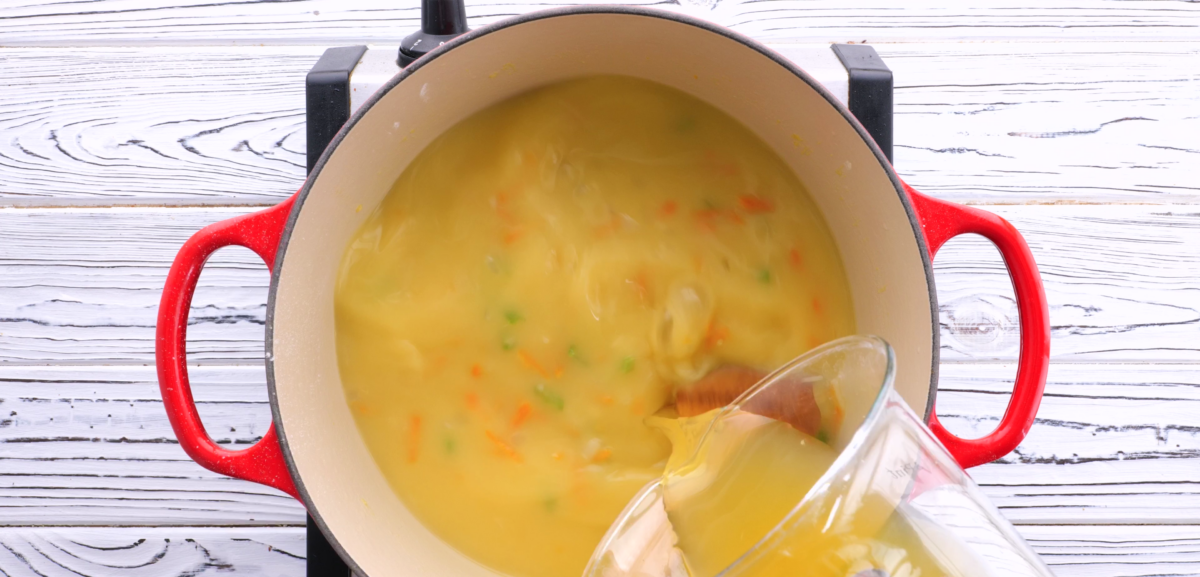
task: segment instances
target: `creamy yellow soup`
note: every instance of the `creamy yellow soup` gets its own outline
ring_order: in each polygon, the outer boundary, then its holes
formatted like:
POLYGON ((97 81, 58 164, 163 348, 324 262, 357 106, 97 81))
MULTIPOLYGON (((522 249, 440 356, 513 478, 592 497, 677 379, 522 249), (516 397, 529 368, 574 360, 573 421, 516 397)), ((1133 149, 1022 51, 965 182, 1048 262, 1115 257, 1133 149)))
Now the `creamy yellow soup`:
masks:
POLYGON ((649 81, 613 76, 575 79, 534 90, 482 110, 441 135, 409 165, 345 251, 335 298, 338 357, 345 395, 364 440, 396 493, 423 524, 446 542, 488 567, 518 577, 577 577, 609 525, 639 488, 662 475, 671 444, 644 420, 671 401, 674 387, 687 384, 726 364, 769 370, 821 343, 855 332, 847 281, 830 233, 804 187, 767 145, 732 118, 690 95, 649 81))

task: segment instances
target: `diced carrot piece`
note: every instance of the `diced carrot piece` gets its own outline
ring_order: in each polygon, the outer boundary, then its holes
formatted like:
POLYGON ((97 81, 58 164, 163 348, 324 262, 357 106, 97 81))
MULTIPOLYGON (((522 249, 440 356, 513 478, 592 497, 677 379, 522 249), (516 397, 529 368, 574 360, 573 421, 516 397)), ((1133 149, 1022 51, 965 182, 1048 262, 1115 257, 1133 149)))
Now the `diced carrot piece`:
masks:
POLYGON ((715 232, 716 228, 716 219, 723 213, 718 209, 709 208, 695 211, 694 216, 697 223, 701 228, 710 232, 715 232))
POLYGON ((521 457, 512 446, 491 431, 485 431, 485 435, 493 444, 502 455, 511 459, 518 463, 524 462, 521 457))
POLYGON ((480 378, 483 374, 483 370, 481 364, 475 363, 477 364, 473 364, 470 370, 471 375, 476 378, 480 378))
POLYGON ((812 309, 818 314, 823 312, 823 304, 819 298, 814 297, 811 302, 812 309))
POLYGON ((465 395, 464 399, 466 404, 469 409, 474 410, 478 408, 479 404, 479 398, 477 394, 473 392, 470 392, 465 395))
POLYGON ((521 229, 515 229, 504 233, 503 240, 504 244, 509 245, 513 244, 519 240, 524 236, 525 232, 521 229))
POLYGON ((799 250, 794 248, 789 251, 789 261, 792 266, 797 269, 802 268, 803 263, 803 259, 801 254, 799 250))
POLYGON ((674 200, 669 200, 664 202, 660 210, 660 214, 665 217, 671 216, 675 214, 678 208, 678 204, 674 200))
POLYGON ((723 343, 729 336, 729 330, 725 327, 718 325, 715 323, 710 323, 705 335, 705 345, 709 348, 713 348, 723 343))
POLYGON ((523 366, 534 370, 544 377, 549 377, 548 372, 529 354, 523 350, 518 350, 518 357, 523 366))
POLYGON ((532 411, 532 406, 527 402, 522 402, 518 407, 512 421, 512 428, 515 429, 519 428, 524 422, 526 422, 531 415, 532 411))
POLYGON ((609 448, 604 448, 599 451, 592 457, 591 461, 594 463, 602 463, 607 461, 612 456, 612 452, 609 448))
POLYGON ((602 395, 597 399, 602 405, 607 406, 611 406, 614 402, 614 398, 610 395, 602 395))
POLYGON ((774 206, 770 200, 754 195, 745 194, 739 196, 739 201, 743 209, 752 214, 757 214, 773 212, 774 206))
POLYGON ((408 437, 408 463, 415 463, 419 456, 422 420, 420 415, 414 413, 410 418, 408 437))

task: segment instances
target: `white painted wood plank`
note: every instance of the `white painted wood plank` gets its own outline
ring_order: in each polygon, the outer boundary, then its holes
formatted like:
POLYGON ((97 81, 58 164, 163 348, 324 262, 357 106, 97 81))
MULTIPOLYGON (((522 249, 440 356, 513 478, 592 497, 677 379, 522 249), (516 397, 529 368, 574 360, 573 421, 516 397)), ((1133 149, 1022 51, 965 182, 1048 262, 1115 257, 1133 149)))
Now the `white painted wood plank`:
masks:
MULTIPOLYGON (((294 499, 277 490, 211 473, 192 462, 177 443, 162 404, 153 366, 110 367, 0 367, 0 525, 255 525, 304 524, 304 510, 294 499)), ((233 450, 257 442, 271 421, 262 366, 191 367, 190 371, 197 405, 210 436, 233 450)))
MULTIPOLYGON (((1195 338, 1200 325, 1200 212, 1195 206, 1098 205, 1094 206, 983 206, 1010 221, 1021 231, 1031 247, 1046 289, 1052 333, 1051 354, 1056 361, 1200 361, 1200 340, 1195 338)), ((1015 359, 1018 353, 1018 315, 1010 281, 995 248, 978 236, 955 238, 940 251, 935 261, 941 317, 943 361, 1015 359)))
MULTIPOLYGON (((162 528, 97 528, 63 527, 59 528, 0 528, 0 571, 13 577, 109 577, 197 577, 232 573, 254 577, 303 577, 305 573, 304 528, 220 528, 198 527, 162 528)), ((1092 526, 1088 527, 1024 526, 1017 529, 1060 577, 1124 577, 1158 575, 1192 575, 1200 573, 1200 541, 1195 526, 1092 526)))
POLYGON ((301 528, 215 528, 197 527, 175 528, 71 528, 0 528, 0 574, 15 577, 195 577, 234 574, 258 577, 305 577, 305 530, 301 528))
MULTIPOLYGON (((293 500, 276 490, 215 475, 190 462, 175 441, 161 404, 153 366, 24 367, 0 367, 0 507, 0 525, 266 525, 303 523, 303 510, 293 500)), ((1018 451, 1000 462, 973 469, 971 473, 1006 516, 1017 524, 1200 524, 1200 365, 1125 365, 1072 363, 1053 366, 1038 422, 1018 451)), ((206 366, 193 369, 194 389, 204 421, 214 437, 235 447, 255 442, 271 418, 261 366, 206 366)), ((948 428, 973 437, 990 430, 1003 410, 1014 366, 1005 364, 944 364, 938 407, 948 428)))
POLYGON ((1192 576, 1200 574, 1200 527, 1189 525, 1171 526, 1022 526, 1017 529, 1047 563, 1058 577, 1113 577, 1192 576))
MULTIPOLYGON (((1200 524, 1200 413, 1200 365, 1089 364, 1052 364, 1038 419, 1019 449, 997 462, 972 469, 971 474, 1006 517, 1018 524, 1200 524)), ((966 438, 983 436, 994 428, 1007 405, 1015 364, 943 364, 936 408, 946 427, 966 438)))
POLYGON ((77 204, 145 203, 275 203, 296 191, 305 179, 304 77, 324 49, 318 47, 269 48, 139 49, 4 50, 0 58, 0 74, 8 86, 0 98, 0 202, 43 204, 56 200, 77 204))
MULTIPOLYGON (((0 356, 5 362, 124 362, 153 363, 154 330, 161 293, 169 265, 185 240, 205 225, 249 211, 245 208, 187 209, 140 208, 83 210, 11 210, 0 213, 0 237, 5 239, 0 248, 0 356)), ((206 265, 193 301, 188 346, 191 360, 261 360, 268 272, 261 260, 248 250, 234 247, 221 250, 206 265)))
POLYGON ((895 166, 908 183, 928 194, 961 202, 1200 202, 1200 76, 1200 42, 1182 44, 1138 43, 879 45, 875 47, 895 74, 895 166))
MULTIPOLYGON (((913 44, 876 46, 896 75, 896 164, 903 177, 928 194, 962 202, 1200 202, 1200 145, 1192 136, 1200 131, 1200 71, 1199 43, 913 44)), ((0 97, 0 205, 270 203, 285 197, 303 184, 305 151, 303 77, 322 51, 319 47, 6 49, 0 57, 0 73, 11 85, 0 97)))
MULTIPOLYGON (((1011 39, 1056 41, 1089 39, 1158 41, 1195 39, 1200 26, 1200 8, 1185 2, 1155 2, 1083 0, 1061 1, 1051 5, 1031 1, 991 0, 966 3, 943 0, 898 5, 882 0, 838 2, 831 0, 686 0, 677 4, 658 6, 704 18, 760 38, 818 41, 868 40, 878 42, 944 39, 957 41, 1011 39)), ((419 3, 414 0, 400 2, 312 0, 282 3, 259 0, 214 3, 197 0, 106 0, 77 5, 41 0, 10 1, 0 22, 0 37, 6 46, 41 45, 216 44, 343 44, 366 43, 395 44, 417 25, 419 3)), ((469 26, 477 27, 504 17, 563 4, 551 2, 522 2, 468 1, 469 26)))
MULTIPOLYGON (((245 212, 245 208, 119 208, 111 209, 0 209, 0 322, 0 363, 152 363, 157 309, 167 268, 185 239, 206 224, 245 212)), ((1200 323, 1200 212, 1193 206, 1033 206, 988 206, 1012 222, 1029 241, 1043 277, 1051 309, 1052 354, 1058 361, 1200 361, 1200 342, 1193 338, 1200 323)), ((935 261, 942 325, 943 362, 1000 361, 1016 359, 1018 317, 1011 287, 996 250, 987 242, 969 237, 950 241, 935 261)), ((218 252, 202 274, 190 317, 188 353, 193 362, 261 361, 268 272, 256 256, 244 249, 233 248, 218 252)))

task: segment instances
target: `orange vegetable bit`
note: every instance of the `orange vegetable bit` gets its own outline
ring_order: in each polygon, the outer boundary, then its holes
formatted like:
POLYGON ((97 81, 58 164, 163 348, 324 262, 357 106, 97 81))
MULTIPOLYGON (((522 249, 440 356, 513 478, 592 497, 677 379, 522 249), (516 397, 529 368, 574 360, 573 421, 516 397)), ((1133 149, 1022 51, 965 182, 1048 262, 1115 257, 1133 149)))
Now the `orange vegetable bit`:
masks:
POLYGON ((601 405, 606 406, 611 406, 615 402, 614 398, 610 395, 601 395, 597 400, 601 405))
POLYGON ((770 200, 755 195, 745 194, 739 196, 739 202, 743 209, 750 214, 760 214, 773 212, 774 206, 770 200))
POLYGON ((482 377, 483 373, 483 367, 478 363, 476 363, 471 366, 470 373, 472 377, 478 378, 482 377))
POLYGON ((371 406, 361 401, 356 400, 349 403, 353 410, 363 416, 373 416, 376 412, 371 406))
POLYGON ((704 342, 707 348, 714 348, 722 344, 730 335, 729 329, 719 325, 711 321, 706 331, 704 342))
POLYGON ((511 445, 490 430, 485 432, 486 437, 491 441, 501 455, 510 459, 517 463, 522 463, 523 459, 511 445))
POLYGON ((477 394, 473 392, 469 392, 464 395, 464 400, 466 404, 469 409, 474 410, 479 407, 479 398, 477 394))
POLYGON ((541 366, 529 353, 524 350, 518 350, 518 357, 521 363, 525 368, 534 370, 543 377, 549 377, 549 374, 544 367, 541 366))
POLYGON ((811 302, 812 309, 815 313, 819 314, 823 313, 824 307, 822 301, 818 297, 814 297, 811 302))
POLYGON ((517 409, 512 420, 511 425, 514 430, 518 428, 528 420, 532 413, 532 406, 527 402, 522 402, 517 409))
POLYGON ((414 463, 418 460, 420 447, 422 420, 421 416, 417 414, 412 414, 410 420, 408 434, 407 458, 409 463, 414 463))
POLYGON ((789 262, 793 268, 798 270, 802 269, 804 264, 802 255, 797 248, 792 248, 789 253, 789 262))
POLYGON ((660 215, 664 217, 668 217, 673 215, 677 212, 678 206, 677 202, 672 200, 668 200, 662 204, 660 211, 660 215))
POLYGON ((517 219, 511 213, 508 206, 508 200, 509 194, 505 192, 501 192, 494 196, 491 203, 494 210, 501 220, 511 225, 516 223, 517 219))
POLYGON ((694 211, 693 216, 698 226, 702 229, 708 232, 716 232, 716 221, 722 214, 721 209, 709 208, 694 211))
POLYGON ((511 245, 517 242, 525 235, 525 231, 519 228, 508 231, 504 234, 502 240, 505 245, 511 245))
POLYGON ((649 297, 649 291, 648 286, 649 282, 647 274, 645 270, 640 270, 634 277, 625 279, 625 283, 635 292, 642 304, 647 304, 649 297))
POLYGON ((591 462, 597 464, 606 462, 612 457, 612 452, 609 448, 605 448, 600 450, 592 457, 591 462))

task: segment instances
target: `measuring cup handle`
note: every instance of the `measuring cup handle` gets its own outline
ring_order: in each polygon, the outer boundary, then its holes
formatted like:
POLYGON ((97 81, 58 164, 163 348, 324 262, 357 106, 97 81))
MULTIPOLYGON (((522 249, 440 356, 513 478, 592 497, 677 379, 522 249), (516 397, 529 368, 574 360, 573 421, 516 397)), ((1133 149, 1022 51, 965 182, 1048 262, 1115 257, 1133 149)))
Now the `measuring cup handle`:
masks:
POLYGON ((1001 253, 1015 290, 1020 322, 1020 349, 1017 375, 1012 395, 1004 415, 994 431, 980 439, 962 439, 949 432, 939 421, 935 409, 931 412, 929 426, 962 467, 967 468, 993 461, 1014 450, 1024 438, 1033 424, 1042 397, 1049 364, 1050 344, 1048 306, 1038 270, 1031 251, 1020 233, 1003 218, 985 211, 936 199, 922 194, 905 184, 921 225, 932 261, 938 250, 950 239, 961 234, 976 233, 992 241, 1001 253))
POLYGON ((214 472, 267 485, 281 490, 296 498, 300 498, 286 464, 273 423, 262 438, 249 448, 233 451, 222 448, 207 434, 196 408, 190 385, 186 363, 186 329, 191 302, 204 263, 218 249, 233 245, 246 247, 258 254, 269 267, 273 266, 280 238, 294 201, 293 197, 276 206, 257 212, 214 223, 195 233, 181 248, 169 271, 160 305, 156 330, 156 362, 161 393, 169 420, 182 448, 197 463, 214 472))

